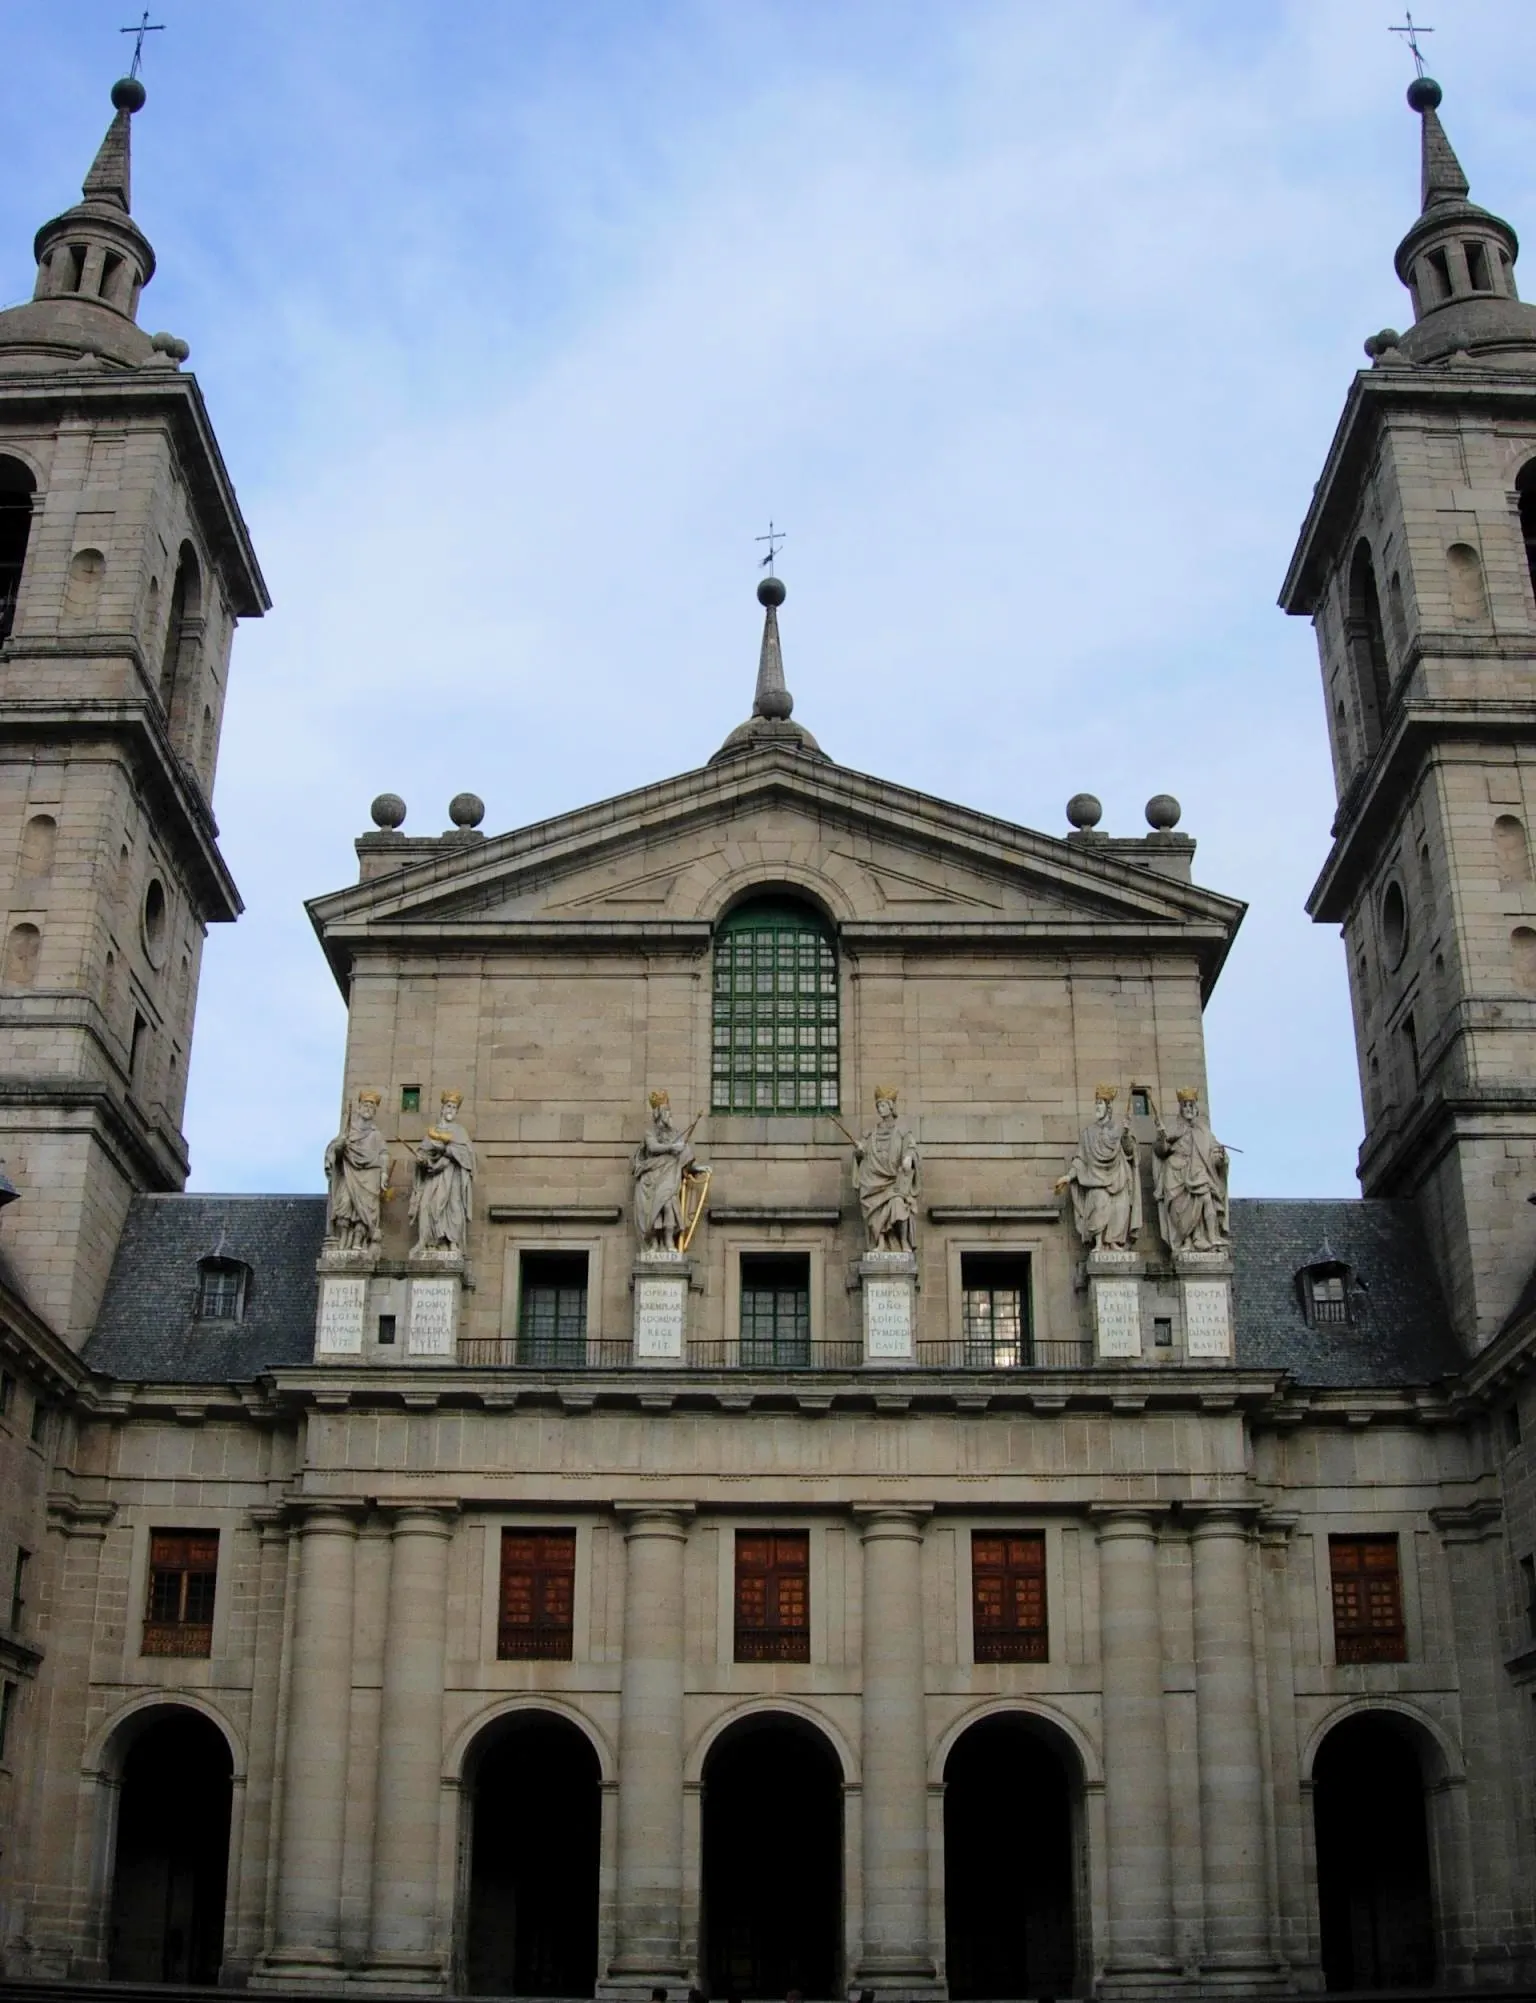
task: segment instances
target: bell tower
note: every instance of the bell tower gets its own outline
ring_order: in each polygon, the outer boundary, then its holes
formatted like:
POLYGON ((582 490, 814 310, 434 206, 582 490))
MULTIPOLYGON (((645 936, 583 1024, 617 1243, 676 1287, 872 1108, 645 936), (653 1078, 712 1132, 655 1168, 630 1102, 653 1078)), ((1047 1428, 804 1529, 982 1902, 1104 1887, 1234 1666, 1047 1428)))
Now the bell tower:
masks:
POLYGON ((0 877, 9 892, 0 945, 0 1154, 22 1195, 7 1221, 5 1249, 18 1285, 61 1335, 78 1346, 90 1329, 131 1194, 181 1188, 188 1168, 181 1122, 203 937, 208 924, 235 919, 241 903, 220 851, 210 804, 234 622, 264 612, 269 599, 195 378, 183 371, 187 344, 137 325, 141 291, 154 275, 155 254, 130 213, 131 122, 146 100, 142 83, 126 77, 112 89, 113 119, 83 185, 82 200, 38 230, 33 299, 0 313, 0 877))
POLYGON ((1415 317, 1407 333, 1384 330, 1364 343, 1371 364, 1353 382, 1283 587, 1282 608, 1312 618, 1319 647, 1338 798, 1331 847, 1307 906, 1314 919, 1341 927, 1348 963, 1366 1121, 1358 1172, 1366 1195, 1415 1198, 1457 1328, 1470 1353, 1496 1335, 1536 1261, 1536 991, 1536 886, 1531 821, 1536 811, 1536 311, 1517 298, 1515 230, 1477 204, 1439 118, 1440 85, 1421 75, 1407 93, 1421 124, 1421 212, 1395 254, 1415 317))

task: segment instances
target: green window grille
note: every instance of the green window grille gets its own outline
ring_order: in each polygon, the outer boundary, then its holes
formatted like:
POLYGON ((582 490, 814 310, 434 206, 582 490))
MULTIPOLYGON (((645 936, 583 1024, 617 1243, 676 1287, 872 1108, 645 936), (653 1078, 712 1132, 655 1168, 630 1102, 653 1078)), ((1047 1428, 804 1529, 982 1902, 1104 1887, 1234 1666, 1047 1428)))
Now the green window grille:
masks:
POLYGON ((810 1362, 810 1279, 808 1255, 742 1255, 741 1279, 740 1362, 743 1368, 806 1368, 810 1362))
POLYGON ((1027 1367, 1031 1360, 1029 1264, 1027 1255, 991 1254, 962 1254, 962 1323, 966 1366, 976 1368, 1027 1367))
POLYGON ((719 929, 714 959, 712 1105, 716 1112, 811 1115, 839 1110, 839 1028, 837 967, 834 946, 824 923, 805 906, 786 901, 759 900, 736 909, 719 929))
POLYGON ((586 1363, 588 1272, 587 1254, 524 1254, 521 1260, 517 1357, 519 1365, 578 1368, 586 1363))

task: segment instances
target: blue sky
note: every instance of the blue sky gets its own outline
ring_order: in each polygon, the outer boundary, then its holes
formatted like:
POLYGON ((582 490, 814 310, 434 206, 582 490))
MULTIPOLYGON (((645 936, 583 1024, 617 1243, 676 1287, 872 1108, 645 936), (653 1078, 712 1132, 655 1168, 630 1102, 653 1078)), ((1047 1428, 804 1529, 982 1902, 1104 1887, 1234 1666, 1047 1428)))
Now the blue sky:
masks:
MULTIPOLYGON (((700 763, 748 709, 757 640, 754 539, 770 514, 789 527, 783 641, 798 714, 841 762, 1056 833, 1070 792, 1098 793, 1109 832, 1138 833, 1149 794, 1178 794, 1202 881, 1251 905, 1207 1019, 1213 1120, 1242 1154, 1241 1193, 1349 1193, 1361 1122, 1340 944, 1303 913, 1334 809, 1312 635, 1274 609, 1276 590, 1365 334, 1410 317, 1391 254, 1417 208, 1417 123, 1402 101, 1411 66, 1375 0, 942 0, 460 0, 452 8, 413 0, 166 0, 145 54, 149 103, 135 123, 134 207, 160 258, 140 319, 187 338, 276 602, 238 637, 215 806, 247 915, 208 941, 187 1121, 199 1188, 313 1188, 338 1109, 344 1016, 301 900, 349 881, 373 794, 403 793, 414 832, 441 830, 456 790, 481 792, 495 832, 700 763)), ((75 198, 126 54, 121 0, 8 3, 0 94, 0 298, 28 296, 34 228, 75 198)), ((1536 229, 1536 158, 1529 109, 1536 17, 1527 0, 1441 0, 1426 44, 1475 200, 1536 229)))

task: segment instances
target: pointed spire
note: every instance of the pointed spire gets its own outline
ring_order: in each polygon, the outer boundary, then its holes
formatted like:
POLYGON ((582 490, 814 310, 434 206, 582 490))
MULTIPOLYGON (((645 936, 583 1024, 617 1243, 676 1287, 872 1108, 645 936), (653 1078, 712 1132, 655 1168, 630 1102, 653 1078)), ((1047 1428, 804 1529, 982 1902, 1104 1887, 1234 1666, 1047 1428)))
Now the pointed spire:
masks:
POLYGON ((789 720, 793 710, 793 700, 785 684, 777 619, 777 607, 784 602, 786 591, 782 581, 771 575, 761 580, 757 588, 757 596, 765 611, 764 625, 752 715, 775 721, 789 720))
POLYGON ((126 214, 131 212, 130 185, 130 123, 132 115, 143 106, 147 96, 143 85, 136 77, 122 78, 114 86, 110 97, 116 112, 82 186, 82 194, 87 202, 106 202, 114 204, 126 214))
POLYGON ((1420 76, 1408 88, 1407 99, 1411 108, 1421 114, 1422 134, 1421 208, 1424 213, 1440 203, 1468 200, 1470 185, 1440 121, 1437 109, 1443 98, 1441 87, 1432 77, 1420 76))

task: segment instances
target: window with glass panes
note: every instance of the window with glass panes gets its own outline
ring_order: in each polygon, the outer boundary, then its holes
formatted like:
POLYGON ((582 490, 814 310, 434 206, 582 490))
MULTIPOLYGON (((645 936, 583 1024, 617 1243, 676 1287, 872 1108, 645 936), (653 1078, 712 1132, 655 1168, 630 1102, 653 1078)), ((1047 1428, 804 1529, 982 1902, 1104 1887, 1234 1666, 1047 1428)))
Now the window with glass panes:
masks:
POLYGON ((978 1662, 1041 1661, 1048 1660, 1048 1632, 1046 1606, 1045 1541, 1044 1533, 978 1533, 973 1533, 972 1550, 974 1659, 978 1662))
POLYGON ((966 1366, 974 1367, 1023 1367, 1030 1363, 1029 1260, 1025 1254, 962 1253, 961 1257, 962 1327, 966 1366))
POLYGON ((810 1363, 810 1255, 741 1255, 740 1362, 743 1367, 804 1367, 810 1363))
POLYGON ((525 1253, 521 1254, 518 1325, 518 1363, 578 1367, 586 1361, 588 1254, 525 1253))
POLYGON ((145 1656, 210 1657, 219 1543, 218 1532, 165 1531, 151 1533, 148 1589, 142 1651, 145 1656))
POLYGON ((839 1109, 839 1033, 836 953, 826 927, 809 908, 787 900, 756 900, 730 913, 717 934, 714 958, 712 1107, 720 1112, 810 1115, 839 1109))
POLYGON ((507 1528, 502 1535, 498 1640, 498 1659, 571 1660, 573 1652, 573 1622, 576 1537, 574 1530, 536 1532, 507 1528))
POLYGON ((246 1267, 239 1262, 209 1258, 201 1262, 199 1279, 198 1318, 202 1320, 241 1320, 243 1311, 246 1267))
POLYGON ((1330 1536, 1329 1549, 1337 1663, 1400 1662, 1407 1658, 1397 1535, 1358 1536, 1330 1536))
POLYGON ((735 1659, 740 1662, 783 1661, 810 1661, 808 1533, 736 1533, 735 1598, 735 1659))

